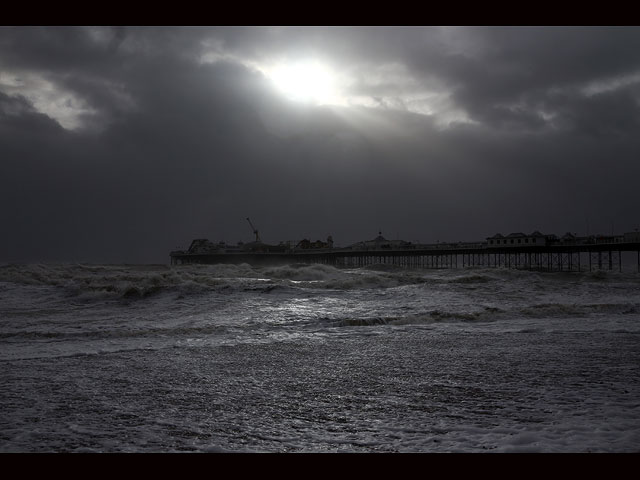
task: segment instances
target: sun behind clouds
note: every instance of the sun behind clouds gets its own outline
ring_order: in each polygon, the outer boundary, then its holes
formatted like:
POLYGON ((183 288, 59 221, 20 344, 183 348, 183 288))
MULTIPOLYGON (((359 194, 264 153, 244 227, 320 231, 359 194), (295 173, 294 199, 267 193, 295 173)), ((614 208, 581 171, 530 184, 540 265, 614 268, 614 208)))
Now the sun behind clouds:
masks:
POLYGON ((278 90, 289 99, 315 105, 338 104, 342 103, 338 90, 336 77, 329 67, 315 60, 308 60, 292 63, 280 64, 268 70, 267 74, 278 90))

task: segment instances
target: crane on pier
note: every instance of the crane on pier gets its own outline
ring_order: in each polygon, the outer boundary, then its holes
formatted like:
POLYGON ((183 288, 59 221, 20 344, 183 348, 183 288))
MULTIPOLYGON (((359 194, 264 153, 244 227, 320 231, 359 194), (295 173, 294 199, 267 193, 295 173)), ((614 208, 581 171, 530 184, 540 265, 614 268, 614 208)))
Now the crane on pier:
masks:
POLYGON ((256 242, 261 242, 258 230, 254 227, 249 218, 248 216, 247 218, 246 218, 252 230, 256 237, 256 242))

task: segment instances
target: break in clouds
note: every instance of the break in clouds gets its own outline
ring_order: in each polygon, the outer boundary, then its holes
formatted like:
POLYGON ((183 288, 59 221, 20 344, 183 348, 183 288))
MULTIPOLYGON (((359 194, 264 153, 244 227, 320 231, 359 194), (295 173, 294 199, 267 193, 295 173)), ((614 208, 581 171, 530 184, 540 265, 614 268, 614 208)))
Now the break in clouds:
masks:
POLYGON ((0 27, 0 217, 3 227, 0 262, 38 261, 167 263, 169 250, 187 246, 194 237, 233 243, 253 239, 245 218, 250 216, 265 242, 332 236, 340 247, 378 235, 420 242, 481 240, 498 232, 618 233, 639 228, 638 206, 640 99, 640 30, 620 27, 488 27, 210 28, 0 27))

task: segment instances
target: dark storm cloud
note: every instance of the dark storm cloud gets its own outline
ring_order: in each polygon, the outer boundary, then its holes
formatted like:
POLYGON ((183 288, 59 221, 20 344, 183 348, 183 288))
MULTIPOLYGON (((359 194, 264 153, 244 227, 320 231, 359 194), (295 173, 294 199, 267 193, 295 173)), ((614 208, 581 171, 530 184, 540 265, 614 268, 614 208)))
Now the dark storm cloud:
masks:
POLYGON ((245 217, 250 216, 267 242, 332 235, 342 245, 382 233, 412 241, 476 240, 500 231, 583 231, 586 217, 593 228, 625 230, 638 227, 636 192, 638 173, 638 87, 632 76, 640 70, 638 35, 634 29, 382 28, 20 28, 0 28, 0 171, 4 183, 0 198, 0 219, 7 232, 0 241, 3 261, 54 261, 167 262, 169 250, 201 237, 232 242, 252 239, 245 217), (318 54, 355 79, 351 90, 378 96, 380 108, 312 107, 285 101, 253 65, 273 56, 297 57, 318 54), (424 90, 442 95, 441 113, 448 108, 463 111, 471 122, 441 126, 437 113, 429 117, 410 111, 411 95, 424 90), (62 128, 54 114, 59 105, 43 111, 42 97, 53 103, 63 93, 87 108, 77 117, 84 128, 62 128), (213 51, 224 59, 208 63, 199 59, 213 51), (59 90, 37 96, 43 85, 59 90), (404 103, 409 111, 393 110, 404 103))
POLYGON ((516 118, 532 127, 543 125, 535 120, 537 108, 544 106, 548 112, 572 117, 572 108, 567 104, 570 98, 576 100, 578 110, 585 100, 576 94, 579 89, 594 81, 606 81, 616 77, 638 73, 640 65, 640 36, 635 28, 613 28, 579 27, 561 28, 553 27, 541 28, 519 27, 461 29, 459 34, 477 43, 475 56, 471 57, 460 55, 429 63, 414 62, 413 65, 423 69, 435 68, 446 80, 454 85, 454 98, 456 103, 477 119, 486 124, 510 124, 519 123, 516 118), (562 100, 561 108, 557 109, 558 90, 564 90, 569 92, 562 100))
MULTIPOLYGON (((565 98, 558 112, 555 107, 558 90, 569 90, 577 102, 576 109, 580 109, 581 98, 574 94, 590 82, 605 82, 623 76, 640 72, 640 35, 635 27, 514 27, 419 28, 358 27, 354 28, 333 27, 329 28, 227 28, 216 32, 217 44, 227 51, 255 59, 277 52, 292 59, 310 54, 324 55, 358 78, 358 67, 395 63, 402 65, 413 82, 399 86, 394 80, 366 83, 369 72, 363 69, 361 80, 352 86, 352 90, 368 94, 380 100, 379 105, 389 104, 384 96, 393 97, 402 91, 427 87, 433 90, 449 90, 453 104, 469 114, 472 119, 501 128, 536 129, 546 125, 539 110, 544 106, 549 114, 567 115, 567 122, 574 116, 565 98)), ((402 105, 399 99, 394 105, 402 105)))

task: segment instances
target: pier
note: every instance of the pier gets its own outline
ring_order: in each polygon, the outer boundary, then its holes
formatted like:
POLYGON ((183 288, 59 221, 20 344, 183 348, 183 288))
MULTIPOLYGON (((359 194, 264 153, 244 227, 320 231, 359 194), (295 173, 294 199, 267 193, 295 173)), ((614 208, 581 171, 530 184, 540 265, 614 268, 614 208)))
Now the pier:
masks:
POLYGON ((613 243, 579 244, 567 245, 561 244, 538 246, 499 247, 485 244, 443 244, 426 247, 417 245, 394 249, 368 249, 338 248, 281 252, 190 253, 182 251, 171 252, 171 264, 208 264, 225 263, 261 265, 295 263, 322 264, 348 268, 353 268, 377 265, 389 265, 410 268, 437 269, 448 269, 474 267, 495 268, 509 268, 529 270, 571 272, 606 270, 623 271, 623 262, 626 267, 635 263, 635 270, 640 272, 640 242, 617 242, 613 243))

